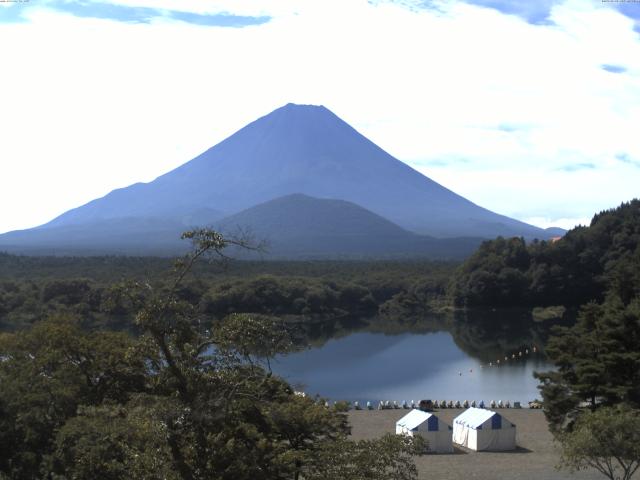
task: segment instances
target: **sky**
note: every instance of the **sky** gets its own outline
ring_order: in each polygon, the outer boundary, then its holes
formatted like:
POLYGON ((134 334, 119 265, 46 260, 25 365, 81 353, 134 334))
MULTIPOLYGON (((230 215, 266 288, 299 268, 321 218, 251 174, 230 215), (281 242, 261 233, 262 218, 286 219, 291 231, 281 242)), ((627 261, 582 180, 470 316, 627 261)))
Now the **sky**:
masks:
POLYGON ((392 155, 436 181, 485 208, 543 227, 588 224, 594 213, 640 196, 640 1, 580 0, 459 0, 0 0, 0 232, 36 226, 110 191, 137 182, 147 182, 193 158, 253 120, 289 102, 324 105, 392 155))

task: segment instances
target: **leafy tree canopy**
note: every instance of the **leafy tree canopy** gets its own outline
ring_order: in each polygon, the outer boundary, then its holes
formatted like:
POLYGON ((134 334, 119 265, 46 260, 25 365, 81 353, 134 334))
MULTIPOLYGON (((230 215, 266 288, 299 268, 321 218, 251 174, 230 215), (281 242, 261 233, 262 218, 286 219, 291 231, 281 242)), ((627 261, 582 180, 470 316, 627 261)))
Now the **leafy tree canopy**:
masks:
POLYGON ((498 239, 486 242, 457 270, 448 291, 456 305, 463 306, 511 306, 516 305, 545 306, 554 305, 577 306, 593 301, 603 302, 607 290, 612 288, 625 303, 640 294, 640 200, 633 200, 615 209, 602 212, 594 216, 589 227, 576 227, 556 242, 536 241, 526 244, 522 238, 498 239))
POLYGON ((640 299, 626 305, 616 296, 611 295, 601 306, 591 302, 583 308, 575 326, 568 328, 564 327, 556 328, 546 347, 547 356, 558 367, 555 371, 536 374, 542 383, 541 390, 545 404, 545 413, 555 431, 568 427, 585 405, 594 410, 599 406, 611 406, 623 403, 634 408, 640 408, 640 299))
POLYGON ((586 413, 580 417, 572 431, 561 436, 562 452, 561 466, 573 471, 589 468, 594 468, 611 480, 630 480, 640 466, 640 411, 621 408, 603 408, 591 413, 586 413))

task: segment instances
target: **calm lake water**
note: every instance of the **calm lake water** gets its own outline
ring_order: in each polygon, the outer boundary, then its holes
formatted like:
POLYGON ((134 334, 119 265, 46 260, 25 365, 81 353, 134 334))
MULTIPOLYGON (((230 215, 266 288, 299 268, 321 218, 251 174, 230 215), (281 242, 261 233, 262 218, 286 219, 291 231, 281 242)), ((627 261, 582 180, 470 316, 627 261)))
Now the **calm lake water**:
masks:
POLYGON ((407 401, 424 399, 441 400, 483 400, 487 403, 492 400, 519 401, 523 404, 541 396, 537 389, 538 382, 533 377, 532 372, 550 370, 551 366, 545 362, 540 353, 525 355, 504 363, 504 355, 519 355, 517 351, 502 352, 501 365, 489 367, 487 362, 472 357, 457 346, 451 334, 446 332, 422 334, 411 333, 392 335, 373 333, 354 333, 345 337, 327 341, 323 346, 278 358, 273 367, 274 371, 285 378, 293 385, 312 395, 319 394, 325 398, 360 402, 386 400, 407 401))

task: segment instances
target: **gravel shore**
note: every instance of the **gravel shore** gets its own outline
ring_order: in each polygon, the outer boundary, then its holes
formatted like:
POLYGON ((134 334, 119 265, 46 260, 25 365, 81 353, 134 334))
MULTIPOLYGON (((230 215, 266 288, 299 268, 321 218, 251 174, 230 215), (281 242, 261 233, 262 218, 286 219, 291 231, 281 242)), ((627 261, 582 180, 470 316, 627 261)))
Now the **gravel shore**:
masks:
MULTIPOLYGON (((583 471, 572 474, 564 470, 559 471, 555 467, 559 460, 559 446, 554 443, 542 411, 527 409, 502 409, 498 412, 516 425, 518 450, 511 452, 474 452, 456 448, 454 454, 429 454, 416 458, 420 479, 456 480, 461 479, 490 480, 566 480, 601 480, 606 478, 594 470, 583 471)), ((407 410, 382 410, 366 411, 349 411, 349 418, 352 428, 352 438, 357 439, 375 439, 386 432, 395 433, 395 422, 407 413, 407 410)), ((440 419, 451 425, 453 418, 465 410, 459 409, 444 409, 434 411, 440 419)), ((640 478, 637 473, 634 478, 640 478)))

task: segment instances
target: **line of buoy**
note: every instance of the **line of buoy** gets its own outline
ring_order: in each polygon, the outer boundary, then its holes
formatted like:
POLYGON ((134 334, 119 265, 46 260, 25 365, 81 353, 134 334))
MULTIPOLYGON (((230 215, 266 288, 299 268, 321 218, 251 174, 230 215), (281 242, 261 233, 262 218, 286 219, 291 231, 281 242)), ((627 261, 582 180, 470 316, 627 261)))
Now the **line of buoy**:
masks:
MULTIPOLYGON (((506 409, 513 408, 517 409, 522 408, 521 402, 515 400, 512 404, 509 400, 503 402, 502 400, 491 400, 487 405, 482 399, 480 402, 464 400, 463 402, 450 400, 421 401, 418 405, 412 399, 411 403, 404 400, 402 402, 394 401, 384 401, 380 400, 375 408, 371 401, 367 401, 364 407, 360 405, 359 401, 354 401, 352 405, 350 402, 334 402, 334 406, 339 403, 347 403, 349 410, 351 407, 355 410, 370 410, 423 409, 431 410, 432 409, 444 409, 479 408, 506 409)), ((533 401, 528 403, 530 408, 540 408, 537 401, 533 401)), ((329 407, 330 403, 326 401, 324 406, 329 407)))
MULTIPOLYGON (((503 359, 499 358, 494 362, 488 362, 487 367, 498 366, 505 362, 512 360, 516 360, 530 354, 529 348, 525 348, 523 352, 522 350, 516 353, 512 353, 509 358, 509 354, 505 355, 503 359)), ((537 353, 538 349, 534 344, 531 349, 531 353, 537 353)), ((480 365, 482 369, 486 365, 480 365)))

